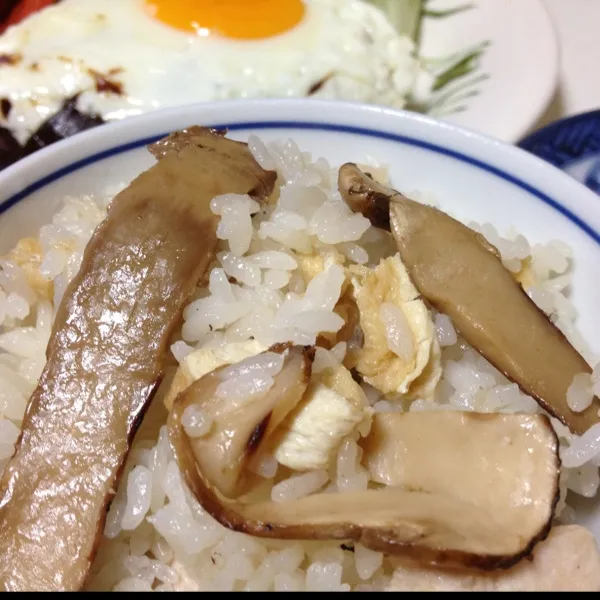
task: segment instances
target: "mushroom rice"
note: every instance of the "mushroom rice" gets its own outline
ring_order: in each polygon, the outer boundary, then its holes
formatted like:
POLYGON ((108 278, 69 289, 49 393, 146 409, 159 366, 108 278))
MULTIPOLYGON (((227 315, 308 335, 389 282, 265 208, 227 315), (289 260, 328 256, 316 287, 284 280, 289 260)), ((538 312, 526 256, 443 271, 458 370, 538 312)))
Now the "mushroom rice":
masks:
MULTIPOLYGON (((186 303, 178 329, 170 338, 165 372, 134 439, 108 511, 96 555, 85 583, 86 589, 123 591, 220 590, 276 591, 459 590, 600 590, 600 555, 592 535, 577 524, 568 500, 574 495, 594 498, 600 484, 600 426, 596 411, 589 428, 575 428, 544 411, 513 377, 509 380, 461 335, 450 317, 425 296, 392 235, 344 202, 338 186, 339 167, 301 151, 292 140, 266 143, 252 136, 247 145, 261 170, 277 173, 273 191, 265 200, 236 191, 209 200, 219 242, 214 257, 186 303), (370 523, 353 515, 362 505, 370 523), (228 437, 227 452, 214 441, 228 437), (431 520, 427 536, 419 527, 431 520)), ((0 471, 6 468, 18 445, 29 401, 47 364, 46 349, 58 310, 83 262, 85 249, 123 185, 101 197, 71 197, 38 236, 24 239, 0 261, 0 471)), ((531 246, 518 232, 499 233, 491 224, 467 224, 498 252, 503 267, 590 366, 597 363, 575 326, 576 312, 567 294, 573 267, 569 247, 557 240, 531 246)), ((595 408, 600 390, 600 366, 574 373, 562 402, 575 420, 595 408)), ((362 165, 380 184, 388 184, 385 165, 362 165)), ((407 196, 428 207, 436 202, 419 191, 405 190, 407 196)), ((0 580, 8 590, 6 571, 0 580)))

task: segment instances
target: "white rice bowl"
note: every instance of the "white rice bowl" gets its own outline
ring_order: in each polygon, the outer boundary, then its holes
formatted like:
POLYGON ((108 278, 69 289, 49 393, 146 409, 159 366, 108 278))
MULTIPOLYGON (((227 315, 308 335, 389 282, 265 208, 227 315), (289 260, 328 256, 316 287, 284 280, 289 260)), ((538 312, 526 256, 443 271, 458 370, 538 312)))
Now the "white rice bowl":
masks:
MULTIPOLYGON (((181 339, 172 345, 172 354, 180 362, 194 349, 254 339, 265 345, 285 341, 311 345, 320 333, 340 327, 332 310, 340 295, 340 269, 331 264, 319 277, 319 283, 307 288, 298 270, 298 254, 328 254, 334 247, 351 263, 376 266, 381 256, 395 253, 388 236, 348 209, 337 192, 337 167, 301 151, 292 140, 266 143, 251 136, 250 147, 262 167, 277 170, 283 185, 277 206, 260 210, 248 197, 227 195, 213 201, 212 210, 221 215, 219 261, 212 270, 210 289, 199 290, 185 310, 181 339)), ((168 443, 162 399, 168 386, 168 379, 157 395, 136 439, 108 518, 89 586, 93 590, 144 591, 195 590, 316 591, 385 590, 390 582, 394 567, 383 555, 356 544, 352 547, 337 543, 263 540, 226 530, 203 510, 184 484, 168 443)), ((33 290, 20 266, 9 260, 0 260, 0 470, 11 457, 26 405, 45 363, 45 352, 54 313, 67 284, 76 272, 86 244, 96 226, 103 218, 114 188, 104 196, 68 197, 55 217, 38 233, 44 254, 39 274, 54 284, 54 297, 47 301, 33 290)), ((435 314, 436 333, 442 349, 443 376, 436 389, 434 401, 415 400, 409 410, 458 410, 508 413, 541 411, 537 404, 503 376, 459 337, 447 316, 435 314)), ((567 295, 572 273, 570 247, 559 241, 531 245, 517 232, 498 232, 490 223, 472 224, 497 246, 507 267, 516 273, 527 260, 537 281, 527 290, 532 299, 545 311, 591 365, 597 362, 573 324, 577 313, 567 295)), ((368 473, 360 464, 358 432, 348 436, 328 468, 297 474, 277 467, 273 458, 258 468, 272 484, 272 499, 280 501, 324 490, 367 489, 368 473)), ((600 424, 578 439, 553 419, 560 441, 563 464, 557 520, 564 523, 573 522, 572 496, 595 497, 600 483, 600 424)), ((568 402, 575 411, 586 407, 594 393, 600 394, 600 367, 596 367, 592 376, 577 378, 569 392, 568 402)), ((366 396, 376 412, 401 410, 400 405, 381 398, 374 388, 365 385, 366 396)), ((324 359, 342 361, 346 348, 339 346, 324 359)), ((195 415, 189 425, 202 428, 202 415, 195 415)), ((415 193, 417 201, 436 201, 415 193)))

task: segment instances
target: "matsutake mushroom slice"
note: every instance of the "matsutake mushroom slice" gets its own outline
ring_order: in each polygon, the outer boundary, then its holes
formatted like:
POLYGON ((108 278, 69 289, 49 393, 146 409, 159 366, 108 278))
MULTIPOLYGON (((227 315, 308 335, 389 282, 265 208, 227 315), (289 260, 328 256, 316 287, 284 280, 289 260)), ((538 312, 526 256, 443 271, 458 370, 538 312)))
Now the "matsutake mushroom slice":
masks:
MULTIPOLYGON (((341 365, 331 365, 314 374, 306 388, 298 388, 298 393, 305 389, 300 400, 295 396, 296 405, 282 420, 273 436, 269 440, 267 453, 272 454, 278 463, 298 471, 326 468, 343 440, 362 423, 369 419, 372 413, 362 388, 353 378, 351 372, 341 365)), ((186 357, 177 371, 166 397, 165 404, 170 412, 176 397, 193 383, 217 368, 243 361, 266 351, 257 341, 227 343, 223 348, 206 348, 194 351, 186 357)), ((193 421, 195 413, 199 422, 214 423, 213 409, 221 411, 223 407, 217 403, 209 410, 203 409, 193 413, 193 404, 188 414, 193 421)), ((202 455, 201 447, 207 442, 203 439, 192 441, 198 456, 202 455)), ((264 358, 256 360, 243 363, 260 365, 264 358)))
POLYGON ((344 199, 352 209, 361 212, 376 226, 392 231, 403 263, 420 294, 436 309, 449 316, 462 337, 497 368, 573 432, 580 435, 600 420, 600 402, 596 397, 586 410, 576 413, 567 404, 567 391, 576 374, 591 373, 591 368, 561 332, 527 295, 511 273, 503 266, 497 249, 487 242, 483 236, 437 209, 411 200, 393 190, 380 185, 353 164, 342 165, 339 174, 339 189, 344 199))
MULTIPOLYGON (((217 390, 228 381, 223 370, 216 371, 195 383, 179 396, 169 419, 169 436, 176 458, 189 487, 205 510, 223 525, 233 530, 260 537, 283 539, 323 540, 354 540, 373 550, 410 558, 424 565, 442 565, 446 567, 492 569, 509 567, 531 552, 536 543, 547 535, 558 496, 559 459, 557 438, 546 416, 491 415, 467 417, 456 428, 464 439, 469 430, 494 422, 504 443, 512 441, 516 447, 506 462, 501 451, 490 451, 490 461, 481 458, 489 450, 485 442, 477 455, 465 453, 459 444, 445 446, 436 441, 428 447, 428 457, 457 457, 464 474, 457 483, 448 477, 438 485, 420 488, 388 487, 357 492, 319 493, 294 500, 279 502, 253 500, 251 488, 244 486, 244 469, 254 448, 268 440, 269 416, 277 411, 276 399, 281 396, 286 414, 291 404, 290 393, 282 394, 275 390, 289 388, 290 376, 296 378, 296 387, 304 391, 307 380, 293 360, 301 355, 301 349, 292 348, 267 393, 252 395, 232 409, 217 390), (183 422, 184 412, 191 406, 216 416, 218 421, 201 445, 187 434, 183 422), (473 499, 455 490, 468 476, 485 484, 473 499), (502 491, 503 507, 491 494, 497 486, 502 491), (511 502, 511 496, 525 499, 519 506, 511 502), (534 471, 532 455, 536 465, 543 473, 534 471)), ((384 448, 378 447, 381 431, 377 428, 365 441, 367 465, 374 458, 368 449, 373 446, 382 454, 378 458, 395 479, 408 461, 418 462, 421 458, 413 449, 423 446, 417 443, 403 456, 400 451, 402 439, 383 439, 384 448)), ((416 413, 412 425, 422 431, 428 430, 437 414, 416 413)), ((420 463, 434 474, 420 476, 423 482, 432 481, 437 470, 434 459, 420 463)), ((474 432, 479 441, 485 440, 485 435, 474 432)), ((234 382, 235 389, 241 390, 242 386, 234 382)))
POLYGON ((196 127, 170 137, 151 149, 160 159, 112 200, 107 217, 99 226, 87 246, 79 272, 69 286, 58 309, 47 351, 47 363, 27 408, 19 441, 0 481, 0 590, 77 590, 84 584, 103 530, 107 508, 115 492, 131 442, 146 409, 163 376, 170 336, 181 320, 182 309, 210 263, 217 244, 217 217, 209 210, 212 197, 225 193, 249 193, 263 202, 272 192, 277 174, 261 169, 245 144, 226 139, 219 133, 196 127))
POLYGON ((177 395, 194 382, 217 368, 234 363, 258 354, 266 350, 264 346, 255 340, 228 343, 225 347, 207 348, 201 348, 193 351, 184 358, 177 370, 164 401, 165 406, 169 412, 177 395))
POLYGON ((204 473, 222 493, 230 497, 236 497, 243 488, 245 469, 274 431, 299 403, 307 390, 310 381, 314 350, 296 346, 276 345, 267 351, 239 362, 231 366, 217 369, 194 382, 175 399, 169 419, 171 440, 176 449, 180 445, 186 450, 178 452, 182 473, 193 472, 196 468, 204 473), (188 434, 182 421, 189 412, 196 410, 212 421, 212 427, 206 435, 195 437, 188 434))
POLYGON ((533 537, 548 527, 558 495, 558 478, 560 465, 556 453, 556 437, 545 415, 480 413, 452 411, 427 412, 381 413, 374 415, 369 435, 360 442, 364 452, 364 462, 374 482, 409 490, 418 490, 450 496, 487 510, 502 518, 515 530, 523 532, 531 531, 533 537))

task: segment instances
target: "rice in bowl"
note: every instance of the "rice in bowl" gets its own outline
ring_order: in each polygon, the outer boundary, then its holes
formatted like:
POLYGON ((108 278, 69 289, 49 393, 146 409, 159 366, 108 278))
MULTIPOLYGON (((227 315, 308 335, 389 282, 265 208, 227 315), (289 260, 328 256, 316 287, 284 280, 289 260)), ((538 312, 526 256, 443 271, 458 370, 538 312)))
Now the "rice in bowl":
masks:
MULTIPOLYGON (((305 346, 319 343, 313 370, 314 386, 322 384, 318 375, 328 367, 346 365, 354 368, 368 332, 355 328, 340 334, 351 320, 351 309, 343 310, 346 299, 368 293, 368 273, 379 273, 382 280, 396 276, 391 261, 397 252, 392 237, 349 209, 338 192, 338 169, 301 151, 293 141, 267 143, 251 136, 248 145, 261 167, 277 171, 279 185, 276 201, 262 208, 248 196, 228 195, 215 198, 210 207, 219 218, 220 248, 206 285, 200 286, 184 311, 184 322, 171 347, 175 374, 177 363, 187 368, 187 376, 251 357, 275 344, 288 342, 305 346)), ((397 589, 399 579, 411 580, 394 559, 356 543, 268 540, 233 532, 219 524, 200 505, 186 485, 172 451, 165 422, 174 378, 166 377, 136 437, 108 517, 88 587, 94 590, 140 591, 201 590, 349 591, 397 589)), ((276 503, 320 492, 367 490, 373 482, 363 462, 362 440, 369 432, 371 414, 404 411, 465 411, 499 413, 540 413, 541 408, 458 336, 449 317, 425 307, 431 325, 420 332, 425 361, 437 366, 423 385, 398 395, 383 392, 393 366, 387 363, 360 386, 366 406, 355 414, 346 405, 345 425, 332 434, 338 413, 334 411, 329 438, 305 453, 301 429, 283 450, 264 456, 252 469, 262 480, 262 491, 276 503)), ((84 249, 117 189, 101 197, 66 198, 62 208, 36 238, 23 240, 0 264, 0 465, 3 469, 12 455, 29 398, 44 367, 53 318, 67 286, 79 269, 84 249)), ((491 224, 469 223, 500 251, 504 265, 515 275, 535 303, 545 312, 591 365, 597 362, 574 325, 577 312, 567 297, 572 267, 570 249, 559 240, 532 246, 516 231, 502 237, 491 224)), ((551 420, 561 444, 561 494, 555 517, 560 524, 575 522, 568 494, 595 497, 600 483, 600 424, 579 437, 556 420, 551 420)), ((417 352, 406 341, 411 325, 387 302, 376 316, 385 331, 385 352, 393 358, 417 352)), ((592 374, 577 376, 566 399, 573 411, 584 410, 600 392, 600 369, 597 365, 592 374)), ((211 416, 192 410, 185 415, 185 429, 199 438, 211 429, 211 416)), ((385 180, 385 168, 371 163, 368 170, 385 180)), ((415 191, 408 195, 425 203, 434 201, 415 191)))

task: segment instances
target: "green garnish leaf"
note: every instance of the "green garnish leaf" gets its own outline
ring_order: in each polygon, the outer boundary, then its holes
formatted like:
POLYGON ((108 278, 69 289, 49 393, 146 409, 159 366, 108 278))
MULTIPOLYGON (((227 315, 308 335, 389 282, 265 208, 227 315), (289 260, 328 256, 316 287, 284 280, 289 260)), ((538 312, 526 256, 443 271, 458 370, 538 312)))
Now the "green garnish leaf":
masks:
POLYGON ((385 13, 391 23, 400 35, 405 35, 416 42, 418 41, 421 23, 425 4, 424 0, 366 0, 371 4, 378 8, 385 13))
POLYGON ((451 9, 443 10, 435 10, 425 9, 422 16, 432 18, 443 18, 455 15, 468 10, 474 8, 474 4, 471 3, 467 4, 463 4, 451 9))
POLYGON ((454 62, 446 69, 442 72, 437 74, 432 90, 434 92, 440 90, 452 82, 473 72, 477 67, 478 61, 488 44, 484 43, 475 49, 469 52, 454 62))

